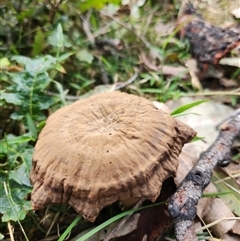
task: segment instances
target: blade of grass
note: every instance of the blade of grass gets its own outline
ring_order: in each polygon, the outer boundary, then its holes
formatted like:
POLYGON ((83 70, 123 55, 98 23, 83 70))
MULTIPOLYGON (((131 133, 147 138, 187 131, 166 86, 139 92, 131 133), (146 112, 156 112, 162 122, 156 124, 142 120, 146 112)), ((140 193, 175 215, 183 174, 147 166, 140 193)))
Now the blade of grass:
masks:
POLYGON ((178 115, 183 112, 189 109, 205 102, 207 102, 207 100, 197 100, 199 101, 192 102, 192 103, 181 106, 178 108, 172 111, 171 114, 173 116, 178 115))
POLYGON ((80 215, 76 217, 73 221, 64 232, 60 237, 58 240, 59 241, 64 241, 64 240, 71 231, 74 226, 81 220, 82 216, 81 217, 80 215))
POLYGON ((149 208, 156 206, 161 205, 166 203, 166 201, 158 203, 157 203, 150 205, 134 209, 129 210, 119 214, 111 218, 100 225, 96 227, 75 241, 84 241, 86 240, 99 231, 112 223, 118 220, 127 215, 144 209, 149 208))

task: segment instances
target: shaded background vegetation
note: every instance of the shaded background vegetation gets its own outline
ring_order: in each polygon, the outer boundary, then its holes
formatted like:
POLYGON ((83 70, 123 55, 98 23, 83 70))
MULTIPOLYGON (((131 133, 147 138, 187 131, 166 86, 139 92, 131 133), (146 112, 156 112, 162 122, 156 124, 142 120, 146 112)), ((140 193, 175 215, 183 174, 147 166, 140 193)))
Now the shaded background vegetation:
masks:
MULTIPOLYGON (((1 24, 0 33, 0 123, 0 211, 1 215, 0 234, 9 237, 8 224, 12 224, 16 229, 15 235, 24 238, 24 234, 20 229, 21 221, 26 230, 29 240, 38 240, 45 235, 50 224, 46 222, 40 227, 40 222, 44 217, 44 213, 40 212, 36 215, 31 210, 29 199, 31 188, 29 177, 33 148, 39 133, 49 115, 58 108, 80 98, 103 91, 118 89, 164 102, 171 99, 176 99, 188 93, 194 93, 198 91, 186 77, 182 79, 182 74, 187 74, 184 70, 178 74, 165 74, 162 70, 162 66, 184 66, 185 60, 190 57, 188 42, 177 39, 174 25, 180 6, 180 1, 124 1, 117 0, 65 1, 58 0, 38 1, 27 0, 13 1, 2 1, 0 3, 0 20, 1 24), (151 68, 151 64, 160 68, 155 71, 151 68), (136 81, 125 84, 131 78, 136 81)), ((67 207, 53 207, 52 216, 58 210, 62 219, 64 215, 69 217, 66 226, 72 220, 73 210, 66 212, 67 207)), ((239 88, 239 69, 232 68, 226 74, 233 79, 239 88)), ((234 96, 227 100, 228 104, 238 106, 239 100, 234 96)), ((228 89, 218 85, 213 85, 213 89, 228 89)))

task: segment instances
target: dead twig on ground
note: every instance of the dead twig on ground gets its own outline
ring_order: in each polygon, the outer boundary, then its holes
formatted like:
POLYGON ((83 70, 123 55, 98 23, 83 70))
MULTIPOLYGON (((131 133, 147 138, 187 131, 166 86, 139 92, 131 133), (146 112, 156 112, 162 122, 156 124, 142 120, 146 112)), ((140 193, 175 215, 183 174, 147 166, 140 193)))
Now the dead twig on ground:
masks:
POLYGON ((205 21, 195 10, 191 4, 187 4, 183 12, 182 16, 178 18, 177 25, 180 29, 179 34, 181 38, 187 39, 190 43, 190 47, 192 56, 197 59, 199 65, 203 70, 207 70, 208 64, 213 65, 213 66, 218 65, 219 61, 231 51, 231 50, 240 45, 240 37, 238 33, 231 30, 218 27, 211 24, 205 21))
POLYGON ((136 71, 133 76, 132 76, 125 82, 120 82, 115 84, 115 89, 114 87, 115 92, 117 90, 119 90, 134 82, 138 77, 139 75, 139 71, 136 71))
POLYGON ((188 174, 182 182, 177 190, 174 195, 170 198, 168 208, 170 213, 173 218, 175 229, 176 239, 179 241, 197 241, 195 230, 194 219, 196 215, 197 209, 196 207, 199 199, 201 198, 203 191, 209 183, 213 172, 214 167, 217 165, 224 166, 228 165, 231 159, 231 147, 234 141, 240 134, 240 114, 238 111, 229 123, 221 127, 221 131, 217 139, 212 145, 206 152, 202 153, 197 163, 188 174))

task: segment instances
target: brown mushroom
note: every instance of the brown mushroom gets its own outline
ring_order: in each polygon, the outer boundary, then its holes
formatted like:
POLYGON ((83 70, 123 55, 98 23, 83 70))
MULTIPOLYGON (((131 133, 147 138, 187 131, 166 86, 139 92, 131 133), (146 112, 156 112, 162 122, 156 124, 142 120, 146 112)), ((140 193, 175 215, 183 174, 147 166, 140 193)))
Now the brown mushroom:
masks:
POLYGON ((33 185, 33 189, 31 197, 33 209, 41 209, 49 204, 68 203, 87 220, 94 222, 101 209, 119 200, 123 201, 130 198, 145 198, 154 202, 159 194, 164 180, 170 176, 174 176, 178 165, 178 157, 184 144, 193 138, 196 133, 191 128, 158 109, 147 99, 124 93, 113 92, 93 96, 87 99, 81 100, 60 109, 50 116, 38 139, 33 157, 33 166, 31 172, 31 181, 33 185))

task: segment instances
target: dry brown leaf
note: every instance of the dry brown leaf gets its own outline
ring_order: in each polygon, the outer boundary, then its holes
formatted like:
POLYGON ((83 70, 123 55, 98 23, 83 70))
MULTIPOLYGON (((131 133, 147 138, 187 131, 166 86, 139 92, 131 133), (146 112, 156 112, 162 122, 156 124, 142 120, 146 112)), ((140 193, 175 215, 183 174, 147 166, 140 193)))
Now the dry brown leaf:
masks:
POLYGON ((159 23, 158 21, 154 27, 155 32, 156 31, 157 36, 168 36, 174 31, 175 27, 175 22, 171 22, 165 23, 161 21, 159 23))
POLYGON ((145 56, 147 55, 143 52, 141 52, 140 56, 139 56, 142 62, 145 66, 148 69, 153 71, 160 72, 165 75, 174 76, 178 76, 181 78, 186 79, 187 77, 187 75, 188 69, 182 66, 174 66, 166 65, 160 66, 162 65, 157 65, 154 63, 154 59, 152 59, 153 55, 149 56, 145 56))
MULTIPOLYGON (((215 197, 203 197, 205 198, 201 198, 198 203, 197 210, 197 214, 202 220, 206 214, 207 216, 207 214, 209 211, 211 207, 211 205, 215 197)), ((206 187, 205 191, 204 189, 204 194, 211 193, 216 193, 217 191, 216 187, 211 183, 206 187)))
POLYGON ((240 235, 240 221, 236 222, 235 223, 231 229, 230 231, 234 234, 240 235))
MULTIPOLYGON (((219 220, 225 217, 229 218, 233 218, 235 217, 227 205, 223 200, 219 198, 215 198, 212 203, 211 206, 211 207, 207 213, 203 218, 206 223, 208 224, 217 221, 215 220, 219 220)), ((236 221, 234 220, 225 220, 223 221, 218 223, 211 228, 212 233, 217 237, 220 238, 224 236, 234 225, 236 221)))

